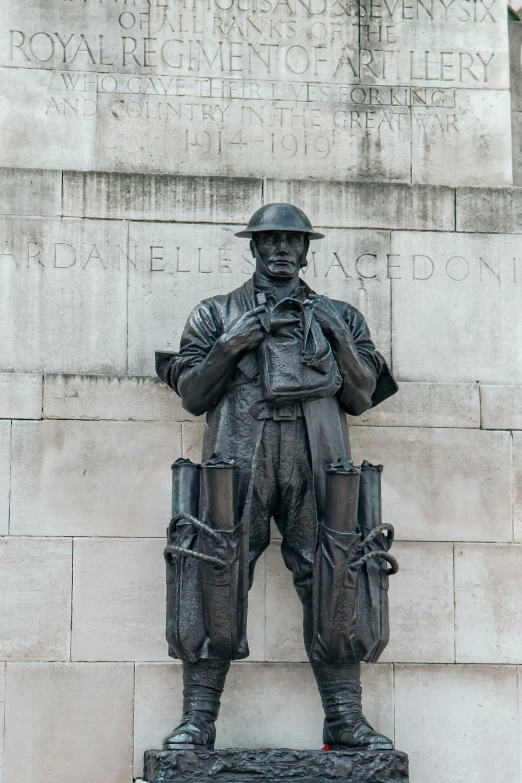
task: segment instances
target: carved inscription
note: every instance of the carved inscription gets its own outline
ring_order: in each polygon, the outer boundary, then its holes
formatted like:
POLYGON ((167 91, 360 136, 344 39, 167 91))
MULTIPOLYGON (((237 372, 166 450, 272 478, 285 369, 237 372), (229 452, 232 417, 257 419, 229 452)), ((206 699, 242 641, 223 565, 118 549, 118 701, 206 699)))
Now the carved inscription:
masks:
POLYGON ((499 0, 367 0, 159 0, 105 3, 102 14, 107 26, 86 30, 78 29, 78 5, 64 0, 59 32, 54 28, 10 27, 2 62, 11 66, 53 69, 126 71, 145 74, 219 76, 300 81, 347 82, 379 79, 386 83, 412 83, 449 82, 462 87, 488 84, 495 56, 494 37, 489 29, 470 47, 451 46, 445 39, 454 30, 457 43, 465 33, 466 40, 474 40, 467 27, 498 26, 500 16, 499 0), (420 29, 430 31, 430 25, 436 30, 435 45, 404 45, 410 33, 420 29))
MULTIPOLYGON (((388 179, 409 179, 411 133, 451 140, 462 134, 461 90, 497 89, 504 62, 496 47, 502 35, 500 0, 340 0, 50 0, 44 12, 41 5, 6 0, 5 25, 0 34, 0 63, 6 67, 47 74, 34 99, 35 112, 43 123, 89 123, 108 138, 105 149, 116 150, 117 143, 133 162, 137 156, 124 148, 130 138, 134 145, 142 132, 156 139, 168 138, 169 160, 175 157, 174 170, 208 173, 234 165, 233 171, 257 174, 263 160, 266 172, 294 175, 293 164, 302 161, 307 175, 341 177, 385 173, 388 179)), ((143 144, 139 152, 147 166, 143 144)))
POLYGON ((0 237, 0 269, 5 268, 20 270, 31 270, 40 274, 44 271, 63 270, 79 271, 102 270, 109 272, 125 268, 127 261, 127 248, 102 242, 83 244, 72 241, 70 237, 63 237, 63 241, 45 241, 36 234, 33 238, 4 237, 0 237))
MULTIPOLYGON (((5 237, 0 239, 0 267, 52 274, 57 270, 128 271, 132 274, 150 276, 177 276, 181 279, 194 278, 204 282, 206 276, 233 275, 239 282, 254 272, 254 264, 249 251, 239 247, 236 241, 216 247, 183 242, 166 245, 159 239, 156 244, 140 245, 131 241, 130 248, 115 244, 98 243, 80 244, 67 241, 44 242, 38 238, 16 241, 5 237)), ((486 254, 465 256, 447 251, 443 254, 386 254, 371 248, 367 252, 355 254, 339 249, 319 250, 310 251, 308 267, 302 272, 304 277, 313 287, 313 280, 358 281, 360 285, 385 283, 389 280, 412 280, 419 283, 434 282, 443 278, 456 284, 482 283, 495 289, 500 283, 522 285, 522 256, 509 258, 486 254)))

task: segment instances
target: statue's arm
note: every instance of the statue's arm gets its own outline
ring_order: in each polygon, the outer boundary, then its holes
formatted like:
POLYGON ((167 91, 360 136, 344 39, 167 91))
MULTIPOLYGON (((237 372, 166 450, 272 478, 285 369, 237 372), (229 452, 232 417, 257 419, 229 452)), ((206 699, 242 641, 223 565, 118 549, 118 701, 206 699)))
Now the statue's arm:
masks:
POLYGON ((344 316, 344 328, 337 332, 331 343, 343 380, 343 384, 337 395, 343 411, 356 417, 372 407, 372 398, 376 389, 377 381, 381 371, 383 360, 376 349, 365 321, 362 315, 355 310, 344 316))
POLYGON ((337 395, 341 408, 350 415, 358 416, 396 391, 397 387, 390 375, 384 359, 376 349, 365 320, 361 313, 354 308, 347 306, 343 309, 340 303, 335 303, 322 296, 321 301, 314 311, 333 350, 343 380, 343 384, 337 395))
POLYGON ((178 374, 177 388, 184 408, 194 415, 201 415, 217 404, 226 391, 229 382, 237 365, 237 360, 220 338, 219 338, 204 359, 195 365, 184 369, 178 374))
POLYGON ((223 343, 223 328, 218 308, 210 301, 203 301, 190 314, 181 337, 179 353, 173 356, 164 379, 181 397, 183 408, 194 415, 201 415, 218 402, 225 392, 228 383, 236 365, 232 356, 223 343))
POLYGON ((218 307, 210 300, 199 304, 190 315, 182 335, 179 354, 174 355, 158 372, 161 378, 179 394, 184 408, 194 415, 200 415, 216 405, 225 393, 228 385, 239 361, 245 352, 257 346, 265 336, 258 315, 264 308, 259 307, 244 314, 225 332, 218 307))

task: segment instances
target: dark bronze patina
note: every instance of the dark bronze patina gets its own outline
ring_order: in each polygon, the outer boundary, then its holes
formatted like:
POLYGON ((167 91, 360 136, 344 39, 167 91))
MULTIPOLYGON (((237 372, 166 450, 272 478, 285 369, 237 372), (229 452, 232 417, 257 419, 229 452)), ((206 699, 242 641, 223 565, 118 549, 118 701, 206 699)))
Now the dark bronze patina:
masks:
POLYGON ((336 751, 330 752, 277 749, 228 749, 201 752, 195 751, 150 750, 145 752, 144 765, 145 780, 156 783, 232 783, 327 783, 408 783, 408 756, 398 751, 336 751))
POLYGON ((361 711, 360 661, 377 661, 388 641, 387 581, 398 567, 389 553, 394 529, 382 523, 380 500, 381 466, 352 465, 345 413, 356 417, 398 391, 383 357, 376 351, 363 315, 347 303, 316 294, 299 276, 311 241, 322 238, 302 211, 289 204, 270 204, 257 211, 239 237, 247 237, 257 266, 253 277, 235 291, 200 302, 188 318, 178 354, 157 353, 157 374, 180 395, 184 408, 195 415, 207 414, 201 467, 182 459, 173 465, 173 518, 169 527, 166 553, 168 590, 167 633, 170 654, 183 660, 184 710, 182 722, 164 741, 165 751, 213 749, 221 695, 231 660, 247 657, 246 621, 247 597, 256 562, 270 542, 270 519, 274 520, 282 536, 281 552, 303 606, 304 641, 325 711, 323 741, 335 749, 357 751, 393 749, 392 741, 372 730, 361 711))

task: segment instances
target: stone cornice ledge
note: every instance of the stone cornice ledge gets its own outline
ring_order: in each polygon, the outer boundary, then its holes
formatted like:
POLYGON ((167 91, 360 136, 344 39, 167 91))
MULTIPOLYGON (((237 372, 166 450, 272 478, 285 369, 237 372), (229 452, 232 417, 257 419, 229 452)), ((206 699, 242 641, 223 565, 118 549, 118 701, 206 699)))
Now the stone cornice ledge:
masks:
POLYGON ((275 201, 290 201, 297 204, 310 214, 316 224, 325 227, 504 233, 522 233, 522 188, 512 187, 457 188, 425 184, 307 180, 283 180, 212 176, 167 175, 94 171, 66 171, 35 169, 1 168, 0 215, 55 216, 167 222, 216 222, 228 224, 243 223, 260 204, 275 201))
POLYGON ((456 230, 466 232, 513 233, 522 233, 522 187, 486 187, 482 188, 460 187, 456 189, 456 230))
POLYGON ((267 180, 224 177, 130 174, 98 172, 67 172, 63 172, 63 191, 62 212, 64 216, 155 221, 242 223, 263 203, 291 200, 310 214, 315 224, 325 227, 352 227, 455 231, 455 192, 453 188, 440 186, 361 182, 334 182, 303 180, 267 180))

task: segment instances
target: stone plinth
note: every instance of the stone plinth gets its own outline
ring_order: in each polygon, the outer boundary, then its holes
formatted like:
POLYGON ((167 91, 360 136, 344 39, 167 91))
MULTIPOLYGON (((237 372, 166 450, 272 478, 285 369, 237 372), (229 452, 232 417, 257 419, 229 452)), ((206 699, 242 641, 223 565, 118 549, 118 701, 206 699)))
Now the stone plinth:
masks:
POLYGON ((400 751, 376 751, 370 752, 348 751, 312 751, 281 749, 227 749, 225 750, 199 751, 186 750, 182 751, 148 750, 144 755, 144 778, 149 783, 180 783, 187 781, 226 783, 247 783, 251 781, 262 781, 266 783, 285 783, 290 780, 299 783, 320 783, 331 780, 337 783, 409 783, 408 756, 400 751))

